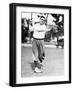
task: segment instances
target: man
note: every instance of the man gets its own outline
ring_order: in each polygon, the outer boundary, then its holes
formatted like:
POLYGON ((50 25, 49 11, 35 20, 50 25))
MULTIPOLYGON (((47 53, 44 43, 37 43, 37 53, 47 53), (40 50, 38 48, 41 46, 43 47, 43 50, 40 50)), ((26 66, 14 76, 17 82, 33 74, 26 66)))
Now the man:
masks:
POLYGON ((36 23, 32 26, 34 27, 30 27, 30 31, 34 30, 33 31, 33 37, 32 46, 33 56, 35 67, 34 71, 38 73, 42 72, 42 71, 41 67, 39 70, 38 65, 39 62, 42 66, 42 61, 43 61, 45 57, 44 46, 44 41, 45 33, 48 29, 46 27, 44 17, 40 18, 39 22, 34 22, 36 23))

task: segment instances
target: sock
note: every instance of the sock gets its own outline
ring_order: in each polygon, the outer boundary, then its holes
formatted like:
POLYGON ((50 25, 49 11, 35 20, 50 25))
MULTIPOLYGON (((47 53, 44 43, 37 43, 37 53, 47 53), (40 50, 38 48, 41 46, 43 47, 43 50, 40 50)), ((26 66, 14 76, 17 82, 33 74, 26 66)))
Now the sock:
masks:
POLYGON ((35 67, 37 67, 37 61, 34 61, 35 67))

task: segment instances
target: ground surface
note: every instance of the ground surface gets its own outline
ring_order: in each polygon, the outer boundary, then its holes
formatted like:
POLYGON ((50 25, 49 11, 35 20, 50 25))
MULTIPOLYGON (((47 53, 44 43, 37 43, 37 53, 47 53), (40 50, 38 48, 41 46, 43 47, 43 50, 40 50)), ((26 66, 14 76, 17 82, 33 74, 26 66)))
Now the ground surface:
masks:
MULTIPOLYGON (((45 47, 45 52, 46 56, 44 61, 43 62, 43 72, 41 73, 34 73, 34 65, 32 57, 32 48, 30 47, 26 47, 22 46, 21 48, 22 52, 21 50, 22 54, 21 59, 21 76, 24 77, 40 76, 47 76, 45 75, 49 76, 53 76, 62 75, 64 74, 64 49, 55 48, 49 47, 45 47)), ((39 63, 38 66, 40 67, 39 63)))

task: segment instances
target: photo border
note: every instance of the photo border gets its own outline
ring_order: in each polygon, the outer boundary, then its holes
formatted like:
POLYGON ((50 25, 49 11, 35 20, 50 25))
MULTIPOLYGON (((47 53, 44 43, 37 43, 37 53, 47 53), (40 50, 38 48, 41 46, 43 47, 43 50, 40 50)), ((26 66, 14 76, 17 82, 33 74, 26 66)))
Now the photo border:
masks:
POLYGON ((71 7, 69 6, 61 6, 51 5, 47 5, 33 4, 27 4, 17 3, 13 3, 9 5, 10 9, 9 11, 10 15, 9 19, 10 21, 10 35, 9 33, 10 37, 10 41, 9 39, 10 47, 9 46, 10 53, 10 57, 9 68, 10 66, 9 73, 9 85, 14 87, 19 86, 27 86, 42 85, 46 85, 50 84, 48 85, 55 84, 62 84, 71 83, 71 7), (38 7, 42 8, 46 8, 61 9, 65 9, 69 10, 69 81, 65 81, 51 82, 45 82, 39 83, 41 82, 37 83, 29 83, 23 84, 25 83, 20 84, 16 84, 16 8, 17 6, 22 7, 37 7, 38 9, 38 7))

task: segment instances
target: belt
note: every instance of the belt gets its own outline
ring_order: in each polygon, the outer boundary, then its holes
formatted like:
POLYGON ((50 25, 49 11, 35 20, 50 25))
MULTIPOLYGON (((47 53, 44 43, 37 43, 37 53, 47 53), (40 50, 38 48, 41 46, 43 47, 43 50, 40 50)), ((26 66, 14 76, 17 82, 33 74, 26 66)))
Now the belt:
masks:
POLYGON ((44 40, 44 38, 36 38, 32 37, 37 40, 44 40))

